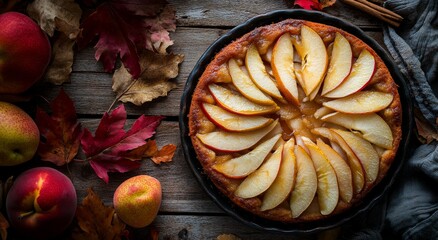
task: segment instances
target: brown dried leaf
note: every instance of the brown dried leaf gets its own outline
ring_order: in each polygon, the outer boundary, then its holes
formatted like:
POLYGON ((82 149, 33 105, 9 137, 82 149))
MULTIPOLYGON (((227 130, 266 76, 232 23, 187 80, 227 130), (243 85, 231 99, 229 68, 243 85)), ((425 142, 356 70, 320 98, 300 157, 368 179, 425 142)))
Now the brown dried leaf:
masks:
POLYGON ((166 96, 168 92, 177 86, 176 83, 169 80, 177 77, 179 70, 178 66, 183 60, 185 56, 178 54, 158 54, 151 51, 145 51, 140 54, 140 64, 142 72, 140 76, 137 80, 133 80, 127 69, 123 66, 116 70, 113 76, 113 84, 112 89, 118 96, 122 96, 118 99, 123 102, 130 102, 139 106, 161 96, 166 96))
POLYGON ((240 240, 242 239, 232 234, 222 234, 218 236, 217 236, 216 240, 240 240))
POLYGON ((164 147, 160 150, 151 158, 154 163, 156 164, 160 164, 163 162, 168 162, 172 161, 172 159, 175 153, 176 147, 174 144, 169 144, 164 146, 162 146, 164 147))
POLYGON ((70 82, 70 74, 72 71, 72 67, 74 58, 74 54, 73 47, 75 43, 75 40, 69 39, 65 34, 61 33, 56 39, 53 45, 52 50, 52 61, 48 68, 46 72, 45 78, 47 81, 56 85, 60 85, 66 82, 70 82))
POLYGON ((52 50, 52 60, 46 72, 45 80, 56 85, 60 85, 65 82, 69 82, 72 69, 74 53, 73 48, 79 31, 80 21, 82 11, 78 4, 73 0, 36 0, 30 4, 27 9, 29 16, 36 20, 42 29, 50 36, 54 38, 52 50), (59 31, 59 34, 55 34, 55 31, 59 31))
POLYGON ((114 208, 105 206, 99 196, 90 188, 88 191, 88 195, 83 199, 82 204, 78 206, 76 213, 77 226, 76 226, 72 233, 72 239, 77 240, 87 239, 90 240, 118 240, 127 235, 127 230, 125 230, 125 224, 119 220, 115 212, 114 208))
POLYGON ((75 39, 79 32, 80 20, 82 13, 80 6, 73 0, 36 0, 29 4, 27 10, 30 17, 36 20, 40 26, 51 38, 54 34, 55 30, 59 31, 63 33, 71 39, 75 39))
POLYGON ((0 211, 0 236, 1 240, 6 240, 7 238, 7 229, 9 228, 9 224, 7 220, 0 211))
POLYGON ((418 133, 419 139, 422 143, 424 143, 428 144, 434 140, 438 141, 438 133, 436 129, 438 125, 438 119, 437 117, 435 125, 436 124, 435 128, 425 119, 421 116, 418 116, 418 114, 415 114, 415 121, 418 133))

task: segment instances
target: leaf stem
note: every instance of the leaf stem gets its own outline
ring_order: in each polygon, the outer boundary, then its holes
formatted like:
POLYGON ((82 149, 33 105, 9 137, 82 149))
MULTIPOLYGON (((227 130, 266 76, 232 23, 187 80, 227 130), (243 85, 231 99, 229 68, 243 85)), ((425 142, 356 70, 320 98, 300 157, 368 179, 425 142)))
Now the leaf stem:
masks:
POLYGON ((110 112, 113 107, 117 101, 119 101, 122 96, 128 92, 131 87, 138 81, 138 77, 137 79, 133 79, 131 83, 127 86, 127 88, 116 97, 106 112, 110 112))

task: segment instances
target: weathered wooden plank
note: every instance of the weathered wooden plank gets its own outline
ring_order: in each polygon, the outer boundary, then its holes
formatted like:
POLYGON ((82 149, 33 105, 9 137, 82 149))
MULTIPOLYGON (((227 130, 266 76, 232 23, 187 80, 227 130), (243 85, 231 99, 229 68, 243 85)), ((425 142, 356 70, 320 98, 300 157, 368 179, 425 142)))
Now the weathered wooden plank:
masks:
MULTIPOLYGON (((178 116, 181 96, 187 79, 194 66, 200 57, 210 44, 227 31, 222 29, 204 29, 200 31, 196 28, 180 28, 172 35, 175 41, 175 45, 171 47, 171 51, 185 55, 185 60, 180 66, 180 73, 178 77, 171 81, 176 81, 178 87, 171 91, 168 96, 159 98, 150 103, 147 103, 142 106, 138 107, 131 104, 126 105, 128 113, 132 115, 146 114, 153 115, 178 116)), ((79 114, 103 114, 108 108, 116 97, 116 94, 112 92, 112 75, 108 73, 104 73, 101 64, 96 62, 94 58, 94 51, 91 47, 77 53, 73 68, 73 72, 70 83, 62 85, 66 91, 73 99, 79 114)), ((43 95, 50 99, 57 95, 60 87, 48 86, 43 89, 43 95)), ((368 31, 367 34, 379 42, 383 46, 382 36, 381 32, 368 31)))
MULTIPOLYGON (((159 233, 159 239, 173 240, 192 239, 198 239, 213 240, 222 234, 232 234, 242 239, 261 240, 272 239, 281 240, 285 239, 292 240, 300 240, 317 239, 319 234, 300 236, 288 234, 272 233, 255 229, 247 226, 228 216, 193 216, 189 215, 185 216, 175 215, 159 215, 152 224, 151 227, 155 228, 159 233)), ((135 239, 146 239, 146 233, 145 229, 133 230, 135 239)))
MULTIPOLYGON (((250 18, 260 14, 263 14, 271 11, 288 9, 286 2, 292 3, 294 1, 284 1, 280 0, 266 1, 257 1, 249 0, 235 1, 231 0, 215 1, 191 0, 189 5, 186 0, 169 0, 169 2, 176 9, 177 21, 178 25, 183 26, 198 26, 221 27, 230 27, 244 22, 250 18)), ((334 6, 326 8, 322 11, 332 15, 353 23, 354 24, 363 27, 380 27, 381 22, 339 1, 337 1, 334 6)))

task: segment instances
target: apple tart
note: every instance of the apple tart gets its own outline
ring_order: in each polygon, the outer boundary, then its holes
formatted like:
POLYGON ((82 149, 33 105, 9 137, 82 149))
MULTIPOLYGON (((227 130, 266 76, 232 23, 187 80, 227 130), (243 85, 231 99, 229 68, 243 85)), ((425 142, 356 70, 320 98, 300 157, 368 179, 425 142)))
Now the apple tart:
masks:
POLYGON ((219 190, 238 206, 265 219, 289 223, 306 222, 326 218, 345 211, 360 202, 385 175, 394 159, 401 139, 401 106, 397 87, 385 64, 372 48, 358 38, 336 27, 303 20, 288 19, 277 23, 256 28, 223 48, 207 66, 195 88, 189 112, 189 133, 195 151, 204 171, 219 190))

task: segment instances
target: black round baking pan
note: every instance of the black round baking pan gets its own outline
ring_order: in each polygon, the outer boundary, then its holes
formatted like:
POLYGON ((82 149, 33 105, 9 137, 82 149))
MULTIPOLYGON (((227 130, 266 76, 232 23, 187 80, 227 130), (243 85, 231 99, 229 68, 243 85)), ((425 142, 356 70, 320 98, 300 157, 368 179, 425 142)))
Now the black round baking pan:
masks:
POLYGON ((321 12, 304 10, 278 10, 254 17, 234 28, 218 39, 209 47, 197 62, 187 80, 181 100, 179 125, 184 156, 194 175, 202 187, 215 203, 228 214, 246 225, 260 230, 278 233, 303 234, 309 234, 339 226, 371 208, 391 186, 403 163, 408 153, 408 146, 413 122, 411 105, 408 88, 397 66, 379 44, 373 39, 368 36, 359 28, 343 20, 321 12), (221 49, 236 39, 258 27, 268 25, 287 19, 298 19, 321 23, 339 28, 356 36, 373 48, 386 64, 392 76, 397 83, 402 105, 403 117, 402 129, 403 133, 399 148, 396 157, 385 178, 370 191, 360 203, 344 212, 320 221, 297 224, 289 224, 263 219, 238 207, 219 191, 203 171, 201 164, 198 160, 189 136, 188 115, 193 93, 199 79, 208 64, 221 49))

